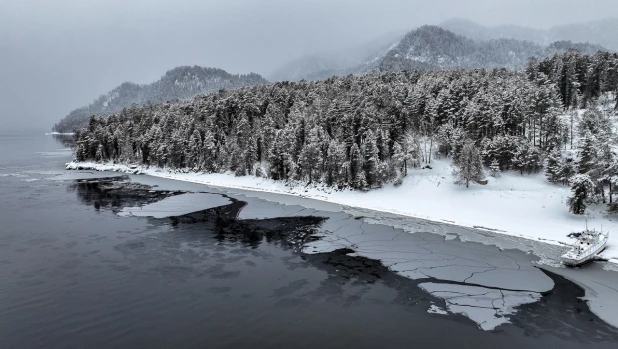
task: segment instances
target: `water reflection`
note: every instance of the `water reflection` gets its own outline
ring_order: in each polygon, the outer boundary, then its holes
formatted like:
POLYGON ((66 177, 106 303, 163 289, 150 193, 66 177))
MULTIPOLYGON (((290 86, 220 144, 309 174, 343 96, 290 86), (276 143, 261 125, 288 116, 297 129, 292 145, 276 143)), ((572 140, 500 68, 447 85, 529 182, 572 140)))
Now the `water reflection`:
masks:
MULTIPOLYGON (((457 341, 453 338, 423 337, 424 332, 441 331, 445 329, 472 338, 470 343, 483 347, 491 343, 505 348, 535 345, 574 347, 586 343, 588 347, 604 347, 609 343, 618 343, 618 332, 598 319, 578 297, 585 295, 583 289, 559 276, 548 274, 557 286, 552 293, 543 297, 541 302, 520 306, 510 325, 501 326, 492 334, 477 330, 475 325, 460 315, 428 315, 427 310, 431 304, 443 305, 440 300, 421 290, 417 285, 428 280, 410 280, 391 272, 378 261, 348 255, 351 250, 339 250, 328 253, 307 255, 300 252, 302 245, 318 239, 316 233, 324 218, 314 217, 294 217, 248 220, 237 220, 238 214, 249 203, 230 197, 231 204, 185 215, 161 219, 127 218, 122 219, 144 220, 154 227, 151 233, 130 237, 113 248, 124 258, 110 262, 115 270, 136 272, 174 283, 203 283, 203 291, 214 297, 227 297, 228 307, 235 309, 234 317, 256 318, 256 308, 282 321, 291 309, 296 313, 292 316, 308 319, 317 315, 321 322, 305 321, 308 330, 323 331, 322 325, 333 320, 349 323, 355 331, 371 330, 365 327, 372 317, 382 319, 383 326, 399 326, 399 331, 388 335, 401 346, 413 339, 429 345, 453 346, 457 341), (238 309, 233 302, 244 303, 245 310, 238 309), (256 303, 247 304, 242 300, 251 300, 256 303), (320 308, 326 303, 328 309, 320 308)), ((82 203, 104 211, 117 212, 126 206, 138 206, 183 193, 179 191, 162 191, 130 182, 126 176, 95 180, 77 181, 69 186, 82 203)), ((212 306, 212 300, 206 301, 200 297, 195 307, 212 306)), ((372 341, 360 335, 365 342, 380 346, 379 336, 372 341)))
POLYGON ((74 141, 74 137, 73 135, 65 134, 51 134, 51 137, 57 142, 61 144, 66 147, 71 147, 75 144, 74 141))

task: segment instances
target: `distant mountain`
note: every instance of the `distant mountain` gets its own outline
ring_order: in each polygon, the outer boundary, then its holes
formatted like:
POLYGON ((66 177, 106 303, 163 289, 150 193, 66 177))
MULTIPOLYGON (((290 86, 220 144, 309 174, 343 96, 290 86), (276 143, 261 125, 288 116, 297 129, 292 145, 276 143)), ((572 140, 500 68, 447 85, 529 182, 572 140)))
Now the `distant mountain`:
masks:
POLYGON ((466 68, 500 68, 519 69, 523 68, 530 57, 542 58, 566 51, 575 50, 585 53, 594 53, 605 48, 597 45, 573 43, 567 41, 555 42, 548 46, 542 46, 533 42, 502 38, 483 41, 475 41, 436 26, 424 26, 407 34, 396 46, 389 50, 380 63, 379 68, 382 71, 421 69, 466 68))
POLYGON ((385 55, 388 50, 398 43, 405 34, 405 31, 390 33, 360 45, 347 49, 330 52, 325 52, 308 55, 297 59, 286 64, 271 74, 268 78, 272 81, 281 81, 285 80, 296 81, 303 79, 308 80, 317 80, 327 78, 334 75, 338 76, 363 72, 378 64, 379 59, 385 55))
POLYGON ((439 26, 460 35, 476 40, 480 40, 484 41, 493 39, 506 38, 529 41, 542 45, 548 45, 553 42, 560 41, 586 42, 603 46, 612 50, 618 50, 618 18, 612 18, 603 20, 586 23, 580 23, 553 27, 547 30, 536 29, 513 25, 505 25, 493 27, 486 27, 465 19, 453 19, 443 22, 439 26))
MULTIPOLYGON (((460 20, 459 31, 465 31, 470 35, 484 40, 473 40, 437 26, 423 26, 404 35, 391 36, 374 41, 366 47, 332 53, 318 54, 304 57, 287 64, 272 75, 271 80, 318 80, 334 75, 361 74, 369 72, 420 69, 487 68, 497 68, 522 69, 530 57, 543 58, 559 53, 574 50, 582 53, 593 54, 600 50, 607 51, 600 45, 559 41, 544 45, 530 41, 505 38, 494 39, 480 26, 468 21, 460 20)), ((521 36, 531 36, 535 33, 531 31, 521 36)), ((450 23, 457 24, 457 20, 450 23)))
POLYGON ((151 84, 141 85, 129 82, 124 83, 96 99, 89 105, 73 110, 53 127, 53 131, 60 132, 72 132, 87 126, 90 115, 108 115, 134 105, 140 105, 189 98, 199 94, 215 92, 221 89, 231 89, 268 83, 268 81, 258 74, 236 75, 230 74, 223 70, 215 68, 207 68, 196 66, 182 66, 170 70, 159 80, 151 84))

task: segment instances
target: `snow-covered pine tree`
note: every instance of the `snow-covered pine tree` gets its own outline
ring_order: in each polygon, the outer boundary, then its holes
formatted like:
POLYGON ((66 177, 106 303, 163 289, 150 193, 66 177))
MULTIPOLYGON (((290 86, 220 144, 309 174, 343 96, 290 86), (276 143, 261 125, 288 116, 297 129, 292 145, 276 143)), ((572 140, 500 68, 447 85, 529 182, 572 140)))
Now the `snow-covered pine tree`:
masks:
POLYGON ((317 127, 313 127, 309 132, 306 138, 305 144, 303 146, 299 156, 299 166, 303 177, 308 177, 309 183, 313 182, 314 179, 318 179, 321 173, 322 157, 321 145, 317 127))
POLYGON ((546 160, 545 169, 545 175, 549 182, 556 183, 561 181, 562 170, 563 164, 562 152, 558 149, 554 149, 548 156, 546 160))
POLYGON ((362 169, 358 174, 355 180, 355 184, 356 188, 360 190, 365 191, 369 189, 369 186, 367 182, 365 173, 362 169))
POLYGON ((416 168, 420 166, 420 152, 421 154, 420 146, 418 142, 418 136, 409 132, 404 134, 401 142, 395 142, 393 149, 393 160, 397 166, 401 168, 403 176, 407 176, 407 169, 410 167, 416 168))
POLYGON ((202 151, 203 153, 201 157, 203 160, 203 169, 207 171, 212 172, 217 170, 216 158, 217 158, 216 150, 215 141, 213 134, 209 129, 204 130, 203 150, 202 151))
POLYGON ((360 150, 356 143, 354 143, 351 148, 350 151, 350 173, 351 179, 353 179, 355 182, 360 172, 362 171, 363 167, 360 150))
POLYGON ((436 142, 438 146, 438 153, 443 155, 447 157, 451 155, 460 144, 464 137, 464 133, 462 129, 454 126, 452 123, 448 123, 441 126, 437 129, 436 136, 436 142))
POLYGON ((406 154, 405 154, 402 146, 401 143, 396 142, 393 146, 393 154, 392 159, 395 164, 399 169, 401 173, 402 176, 406 176, 407 174, 406 158, 406 154))
POLYGON ((378 180, 377 171, 379 163, 379 150, 377 146, 377 139, 374 132, 371 130, 365 131, 363 146, 362 150, 363 154, 364 164, 363 168, 366 178, 367 183, 371 188, 375 183, 379 185, 378 180))
POLYGON ((583 136, 580 140, 578 146, 578 151, 579 159, 577 165, 578 173, 583 174, 587 173, 594 167, 597 156, 597 149, 595 144, 595 140, 592 134, 588 130, 583 136))
POLYGON ((571 177, 577 173, 575 168, 576 162, 573 156, 570 152, 567 152, 561 165, 559 177, 563 185, 569 184, 571 177))
POLYGON ((469 186, 469 181, 479 181, 484 178, 482 162, 478 148, 475 145, 473 141, 467 140, 464 145, 458 162, 455 166, 457 168, 455 172, 457 178, 456 183, 459 184, 465 184, 468 189, 469 186))
POLYGON ((272 146, 268 155, 268 159, 270 164, 270 169, 269 171, 270 177, 276 180, 282 180, 287 179, 287 164, 289 160, 290 156, 288 151, 289 149, 286 143, 285 130, 277 130, 272 146))
POLYGON ((187 167, 196 170, 203 165, 204 159, 203 160, 202 144, 202 140, 199 132, 196 128, 191 135, 189 143, 189 150, 187 156, 187 167))
POLYGON ((613 203, 613 194, 618 188, 618 159, 615 155, 607 165, 604 171, 603 176, 603 180, 608 184, 609 204, 612 205, 613 203))
POLYGON ((335 140, 331 140, 328 148, 325 165, 326 175, 326 181, 328 185, 333 185, 337 184, 342 185, 347 181, 345 145, 335 140))
POLYGON ((584 214, 594 190, 595 185, 588 175, 584 174, 577 174, 570 179, 571 189, 572 195, 567 199, 567 203, 571 212, 575 214, 582 215, 584 214))

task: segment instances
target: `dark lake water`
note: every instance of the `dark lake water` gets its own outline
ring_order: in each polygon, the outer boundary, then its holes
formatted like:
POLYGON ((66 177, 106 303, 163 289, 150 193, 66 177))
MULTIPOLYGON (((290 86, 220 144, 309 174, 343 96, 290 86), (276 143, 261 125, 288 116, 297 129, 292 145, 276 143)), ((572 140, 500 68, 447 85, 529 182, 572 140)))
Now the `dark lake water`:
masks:
MULTIPOLYGON (((511 322, 492 331, 481 331, 474 322, 460 315, 439 315, 426 312, 430 305, 444 303, 418 287, 419 281, 396 275, 376 261, 347 255, 345 251, 305 255, 300 250, 303 244, 316 239, 316 231, 324 221, 319 217, 292 217, 241 221, 235 218, 241 210, 254 202, 230 198, 230 204, 173 218, 122 217, 117 214, 123 208, 156 202, 179 193, 145 187, 122 177, 93 180, 110 174, 85 175, 87 181, 57 176, 64 173, 63 166, 71 157, 58 140, 43 135, 0 136, 0 302, 0 348, 171 348, 409 348, 618 348, 618 332, 591 313, 585 303, 577 298, 585 294, 581 288, 561 277, 550 274, 556 285, 553 291, 538 302, 521 306, 511 322)), ((203 192, 217 192, 205 187, 203 192)))

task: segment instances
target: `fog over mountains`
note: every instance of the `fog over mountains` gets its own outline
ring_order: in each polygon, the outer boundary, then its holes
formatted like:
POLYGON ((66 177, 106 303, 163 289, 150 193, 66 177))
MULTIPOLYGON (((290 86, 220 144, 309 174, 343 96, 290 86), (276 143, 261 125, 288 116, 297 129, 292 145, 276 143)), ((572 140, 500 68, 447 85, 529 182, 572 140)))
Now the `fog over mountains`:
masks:
MULTIPOLYGON (((443 69, 506 68, 512 70, 522 70, 530 57, 541 59, 569 51, 575 51, 585 54, 593 54, 599 51, 607 51, 611 47, 618 47, 618 38, 609 34, 618 32, 618 20, 612 19, 584 24, 576 24, 543 30, 508 25, 490 28, 463 19, 451 19, 439 26, 424 26, 408 32, 393 32, 352 48, 308 55, 287 63, 270 75, 270 81, 320 80, 333 76, 356 75, 368 73, 391 72, 406 70, 430 70, 443 69)), ((257 74, 241 75, 232 75, 220 69, 184 66, 169 70, 159 81, 146 85, 125 83, 98 98, 90 104, 76 109, 54 126, 54 131, 69 132, 85 127, 90 115, 107 115, 131 106, 189 98, 199 94, 269 83, 266 79, 257 74)))
POLYGON ((612 50, 618 50, 618 18, 612 18, 585 23, 578 23, 551 27, 547 30, 537 29, 514 25, 504 25, 492 27, 487 27, 465 19, 455 18, 442 22, 439 26, 455 33, 469 38, 475 40, 488 40, 502 38, 530 41, 542 45, 548 45, 556 41, 562 41, 585 42, 600 45, 612 50))
MULTIPOLYGON (((274 81, 307 79, 312 80, 325 78, 335 75, 358 74, 370 72, 417 69, 472 68, 488 68, 503 67, 511 69, 522 69, 529 57, 543 58, 570 50, 591 54, 606 48, 592 40, 575 40, 584 37, 594 38, 594 34, 585 35, 573 29, 577 35, 568 35, 565 28, 565 34, 555 36, 557 40, 551 41, 535 29, 511 26, 504 26, 503 30, 482 27, 474 22, 454 19, 446 22, 444 26, 424 26, 406 33, 383 38, 367 44, 363 51, 357 48, 335 52, 311 55, 292 61, 279 70, 270 79, 274 81)), ((602 22, 610 25, 618 21, 602 22)), ((612 40, 602 40, 607 43, 612 40)))
POLYGON ((406 35, 407 31, 397 31, 377 38, 360 45, 346 49, 341 49, 337 51, 316 53, 298 58, 284 65, 268 76, 271 81, 293 80, 294 81, 302 79, 311 80, 315 80, 328 77, 334 75, 342 75, 358 73, 376 64, 376 61, 385 56, 387 52, 400 42, 402 38, 406 35))
POLYGON ((543 58, 570 50, 575 50, 585 53, 594 53, 605 48, 598 45, 575 43, 567 41, 555 42, 546 47, 527 41, 501 38, 484 41, 474 41, 437 26, 424 26, 409 33, 382 58, 378 68, 382 71, 390 71, 420 69, 482 68, 505 68, 516 70, 523 68, 530 57, 543 58))

